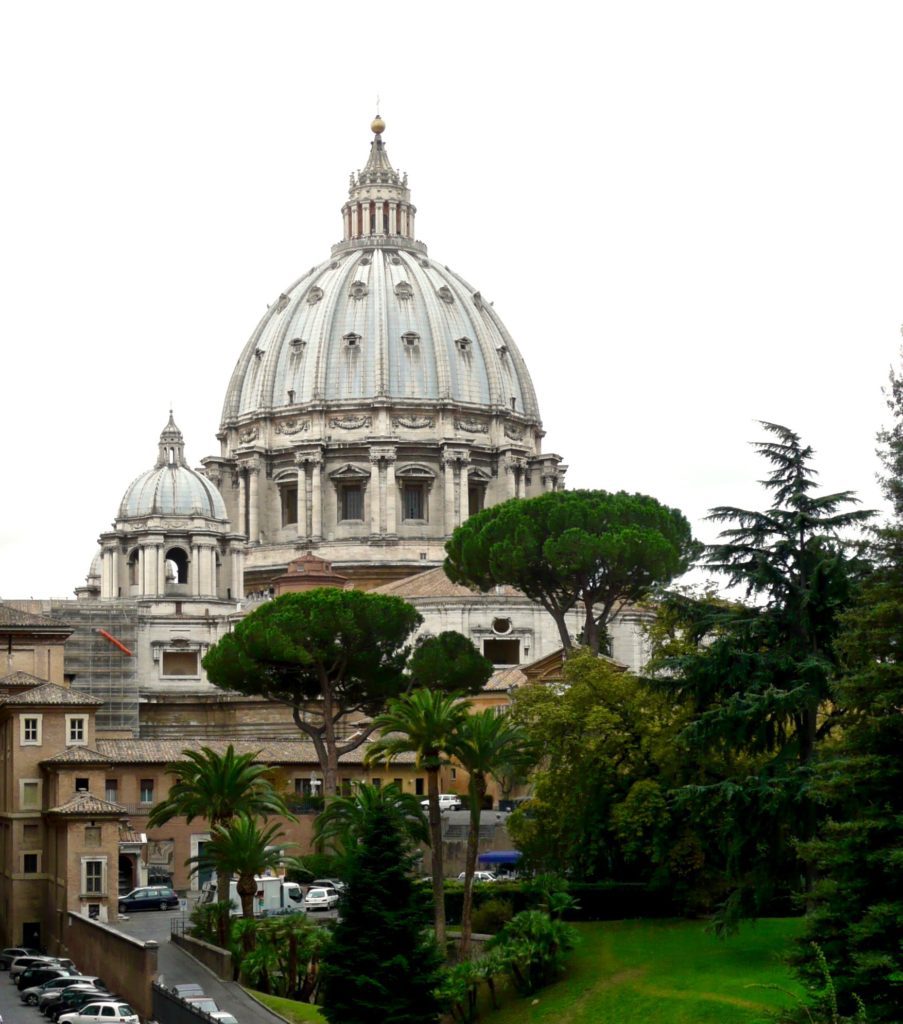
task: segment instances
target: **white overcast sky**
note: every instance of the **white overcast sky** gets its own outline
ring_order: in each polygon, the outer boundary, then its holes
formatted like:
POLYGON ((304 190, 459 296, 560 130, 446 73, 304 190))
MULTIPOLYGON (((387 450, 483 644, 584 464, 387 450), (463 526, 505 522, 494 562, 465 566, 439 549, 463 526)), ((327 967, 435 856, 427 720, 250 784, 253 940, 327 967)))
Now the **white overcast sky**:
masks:
POLYGON ((856 489, 870 507, 878 503, 874 433, 887 418, 880 389, 899 354, 903 301, 903 3, 758 2, 365 3, 49 2, 3 4, 0 16, 0 83, 3 87, 0 378, 4 442, 0 539, 0 598, 66 596, 79 584, 130 480, 151 465, 171 401, 193 465, 214 452, 225 386, 240 351, 268 303, 339 241, 349 172, 365 163, 378 93, 390 159, 410 176, 419 236, 431 252, 494 302, 530 366, 547 432, 546 447, 569 463, 568 485, 643 491, 684 510, 705 540, 714 535, 702 518, 713 504, 762 505, 762 465, 749 448, 760 418, 788 424, 813 445, 826 489, 856 489))

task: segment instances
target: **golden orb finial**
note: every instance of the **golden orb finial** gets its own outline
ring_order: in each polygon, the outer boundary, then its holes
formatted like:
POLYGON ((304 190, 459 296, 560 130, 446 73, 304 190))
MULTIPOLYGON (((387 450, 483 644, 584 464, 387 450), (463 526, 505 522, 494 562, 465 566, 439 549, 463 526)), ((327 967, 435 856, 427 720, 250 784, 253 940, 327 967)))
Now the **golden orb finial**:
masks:
POLYGON ((373 134, 381 135, 385 129, 385 122, 378 113, 371 123, 371 130, 375 133, 373 134))

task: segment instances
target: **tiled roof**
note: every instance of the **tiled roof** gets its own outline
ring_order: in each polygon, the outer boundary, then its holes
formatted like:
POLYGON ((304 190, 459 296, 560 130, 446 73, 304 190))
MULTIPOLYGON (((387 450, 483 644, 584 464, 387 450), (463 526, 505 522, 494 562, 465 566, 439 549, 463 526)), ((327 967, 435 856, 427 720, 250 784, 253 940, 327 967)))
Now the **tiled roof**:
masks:
POLYGON ((0 602, 0 628, 5 627, 25 628, 34 627, 46 628, 53 627, 58 630, 67 630, 71 632, 71 628, 52 618, 20 610, 12 605, 0 602))
POLYGON ((138 832, 126 824, 121 824, 119 830, 119 844, 123 843, 143 845, 147 842, 146 834, 138 832))
POLYGON ((79 792, 63 804, 51 809, 48 813, 73 816, 82 815, 127 815, 127 809, 121 805, 92 795, 88 792, 79 792))
POLYGON ((495 670, 484 687, 484 691, 506 691, 511 688, 524 685, 527 681, 527 675, 518 667, 514 666, 495 670))
POLYGON ((9 706, 95 706, 104 704, 103 699, 83 692, 63 687, 48 682, 44 682, 33 688, 17 694, 0 697, 0 703, 9 706))
POLYGON ((41 764, 105 764, 110 762, 110 758, 87 746, 73 746, 53 756, 43 760, 41 764))
MULTIPOLYGON (((269 764, 293 764, 318 765, 318 760, 312 743, 302 740, 269 740, 257 742, 242 740, 154 740, 98 739, 96 745, 98 751, 111 761, 118 763, 149 764, 164 764, 183 760, 185 748, 207 747, 222 755, 231 743, 237 754, 254 753, 260 752, 258 761, 269 764)), ((367 743, 340 757, 340 765, 361 764, 367 748, 367 743)), ((399 757, 398 763, 414 763, 415 758, 413 754, 399 757)))
POLYGON ((485 599, 493 596, 518 597, 526 599, 521 592, 510 586, 505 585, 492 589, 487 595, 450 581, 442 568, 438 567, 374 588, 373 593, 389 594, 406 598, 434 598, 485 599))
POLYGON ((0 677, 0 687, 34 687, 39 686, 47 681, 24 671, 17 671, 0 677))

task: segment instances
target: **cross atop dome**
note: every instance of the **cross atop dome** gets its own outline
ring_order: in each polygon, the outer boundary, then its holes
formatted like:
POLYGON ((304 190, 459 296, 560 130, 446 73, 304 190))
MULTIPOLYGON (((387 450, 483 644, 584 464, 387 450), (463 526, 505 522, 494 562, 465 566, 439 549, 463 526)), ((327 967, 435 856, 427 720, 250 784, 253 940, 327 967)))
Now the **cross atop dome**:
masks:
POLYGON ((344 231, 343 241, 355 245, 370 244, 408 248, 414 239, 414 220, 416 209, 410 202, 410 192, 407 186, 407 174, 399 174, 390 163, 382 136, 387 125, 378 112, 370 126, 374 133, 367 162, 359 172, 351 174, 348 202, 342 208, 344 231))

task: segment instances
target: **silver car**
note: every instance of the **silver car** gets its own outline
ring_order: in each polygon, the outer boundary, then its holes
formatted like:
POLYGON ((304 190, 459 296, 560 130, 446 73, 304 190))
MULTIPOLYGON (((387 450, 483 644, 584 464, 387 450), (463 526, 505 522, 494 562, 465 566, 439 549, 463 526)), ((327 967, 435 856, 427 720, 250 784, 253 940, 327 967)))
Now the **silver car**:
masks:
POLYGON ((339 904, 339 894, 334 888, 316 887, 308 890, 304 898, 302 906, 305 911, 326 910, 332 910, 339 904))

